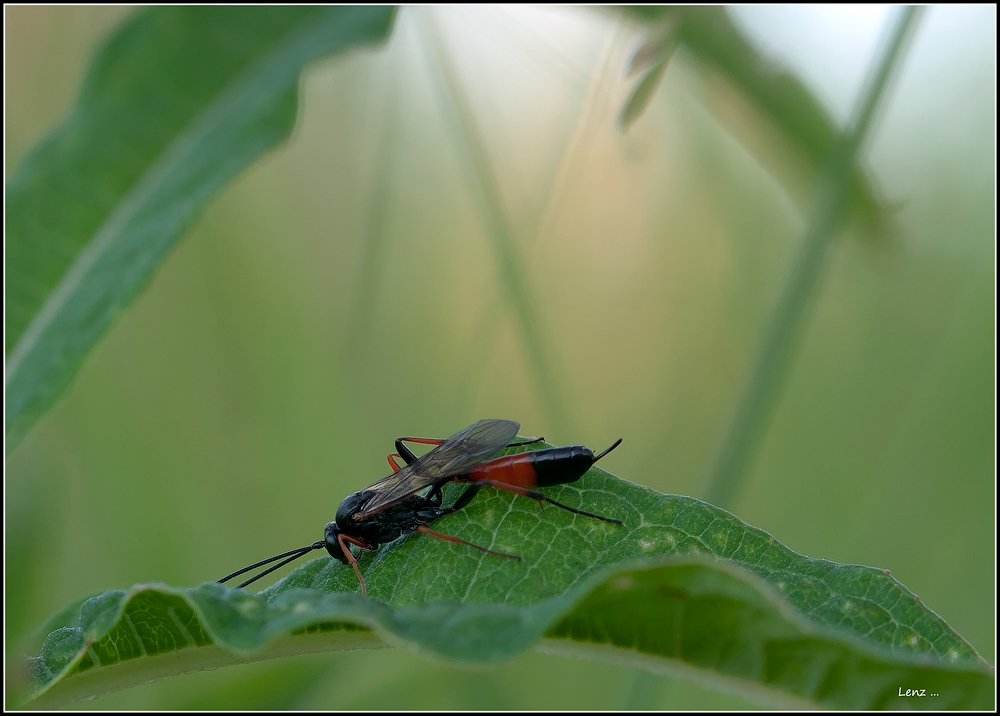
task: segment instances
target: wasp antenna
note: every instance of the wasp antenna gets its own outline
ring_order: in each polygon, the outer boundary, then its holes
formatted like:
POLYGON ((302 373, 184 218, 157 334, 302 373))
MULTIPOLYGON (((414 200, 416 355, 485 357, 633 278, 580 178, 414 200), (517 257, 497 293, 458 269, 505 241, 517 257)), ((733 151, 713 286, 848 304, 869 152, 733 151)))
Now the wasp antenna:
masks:
POLYGON ((620 437, 617 441, 604 451, 595 457, 594 460, 595 464, 599 460, 605 456, 617 447, 622 443, 622 439, 620 437))
POLYGON ((311 545, 295 549, 258 562, 243 568, 226 576, 219 580, 218 583, 224 583, 229 580, 244 573, 256 568, 287 557, 292 556, 279 564, 265 571, 237 587, 240 588, 262 577, 287 563, 296 559, 313 550, 323 548, 325 545, 324 541, 318 540, 311 545))
POLYGON ((238 585, 237 589, 242 588, 258 580, 276 570, 308 553, 312 549, 310 548, 299 552, 273 566, 238 585))

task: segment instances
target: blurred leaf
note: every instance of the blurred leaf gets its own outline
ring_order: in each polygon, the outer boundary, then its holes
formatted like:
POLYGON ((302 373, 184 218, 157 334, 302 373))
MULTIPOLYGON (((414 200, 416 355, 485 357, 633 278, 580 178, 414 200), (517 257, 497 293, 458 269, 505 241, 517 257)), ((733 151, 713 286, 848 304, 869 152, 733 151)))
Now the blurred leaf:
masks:
POLYGON ((619 113, 618 124, 620 131, 625 132, 643 113, 657 90, 667 69, 668 63, 678 44, 678 14, 664 16, 662 22, 655 26, 644 43, 633 53, 626 71, 629 76, 637 73, 641 75, 619 113))
POLYGON ((411 535, 361 559, 370 595, 362 597, 352 569, 326 556, 312 561, 257 595, 211 582, 189 589, 150 584, 112 591, 86 601, 79 612, 49 634, 39 656, 28 660, 37 706, 54 707, 138 683, 205 668, 311 652, 405 644, 436 657, 467 664, 499 662, 533 647, 630 664, 655 671, 675 671, 752 694, 766 702, 846 708, 990 708, 994 683, 992 669, 963 638, 885 570, 806 558, 723 510, 689 497, 662 494, 593 468, 579 483, 550 489, 553 498, 624 520, 622 527, 549 508, 542 513, 533 502, 494 490, 437 524, 443 532, 523 556, 522 564, 500 559, 451 543, 411 535), (897 688, 926 688, 935 698, 898 700, 897 688))
POLYGON ((666 71, 669 59, 669 54, 643 73, 642 78, 636 85, 620 111, 618 119, 618 124, 621 131, 626 131, 643 113, 654 95, 666 71))
POLYGON ((27 157, 6 189, 6 404, 7 452, 16 447, 35 422, 65 392, 87 354, 118 314, 142 290, 173 245, 205 205, 228 181, 291 133, 297 115, 299 74, 310 61, 387 37, 394 15, 393 7, 162 7, 145 10, 118 32, 98 52, 68 120, 27 157))
MULTIPOLYGON (((662 42, 659 38, 668 38, 684 47, 707 74, 720 76, 726 82, 710 84, 707 96, 708 107, 802 206, 813 199, 810 189, 832 155, 839 131, 830 115, 802 82, 758 51, 731 20, 725 8, 717 6, 632 6, 622 11, 650 26, 650 38, 637 53, 652 63, 656 57, 665 63, 674 50, 672 42, 662 42), (775 151, 782 143, 788 151, 775 151)), ((886 221, 893 208, 883 204, 864 170, 856 169, 852 181, 852 212, 873 235, 886 228, 886 221)), ((630 125, 644 108, 658 81, 650 71, 641 78, 623 108, 630 125)))

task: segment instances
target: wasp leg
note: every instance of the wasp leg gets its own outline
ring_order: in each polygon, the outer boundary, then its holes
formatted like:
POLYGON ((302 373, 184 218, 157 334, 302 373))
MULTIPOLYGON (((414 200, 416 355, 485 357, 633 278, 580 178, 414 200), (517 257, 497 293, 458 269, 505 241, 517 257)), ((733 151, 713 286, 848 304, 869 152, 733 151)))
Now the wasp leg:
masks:
POLYGON ((449 509, 448 513, 459 510, 467 506, 479 491, 486 486, 492 486, 496 488, 524 496, 537 501, 542 505, 547 502, 570 512, 616 524, 621 525, 622 521, 573 508, 554 500, 537 491, 531 490, 494 480, 478 480, 469 486, 449 509))
POLYGON ((537 437, 529 440, 518 442, 511 443, 507 445, 508 448, 513 447, 517 447, 539 443, 544 442, 545 438, 543 437, 537 437))
POLYGON ((439 483, 434 486, 426 496, 431 503, 438 508, 443 500, 443 483, 439 483))
MULTIPOLYGON (((418 457, 403 443, 408 442, 420 444, 426 444, 438 446, 444 443, 445 439, 414 437, 400 437, 395 440, 395 446, 399 456, 407 464, 414 462, 418 457)), ((544 441, 544 437, 534 438, 534 439, 515 443, 511 443, 505 447, 518 447, 533 444, 544 441)))
POLYGON ((366 586, 365 581, 359 569, 357 560, 353 555, 346 543, 350 543, 367 550, 371 550, 375 549, 377 545, 372 545, 359 539, 341 533, 337 536, 337 540, 340 546, 352 567, 360 583, 362 594, 366 595, 366 586))
POLYGON ((438 446, 445 442, 445 439, 440 439, 416 437, 400 437, 395 440, 395 446, 397 451, 406 464, 410 464, 418 458, 410 449, 402 443, 409 442, 420 444, 426 444, 438 446))
POLYGON ((425 525, 420 525, 416 528, 418 532, 451 542, 463 544, 493 555, 500 557, 515 559, 520 562, 522 558, 519 556, 498 552, 475 544, 454 536, 438 532, 429 528, 425 525))

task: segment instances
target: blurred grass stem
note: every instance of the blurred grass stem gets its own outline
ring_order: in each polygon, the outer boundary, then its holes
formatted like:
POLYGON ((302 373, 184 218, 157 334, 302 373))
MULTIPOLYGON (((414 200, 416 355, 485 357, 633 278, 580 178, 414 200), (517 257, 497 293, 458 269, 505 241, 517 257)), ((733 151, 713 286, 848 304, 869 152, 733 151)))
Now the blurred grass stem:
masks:
POLYGON ((358 347, 366 344, 381 283, 380 278, 383 271, 388 238, 387 222, 394 192, 392 162, 398 154, 396 118, 399 104, 398 97, 400 91, 396 79, 397 74, 393 65, 385 75, 383 105, 375 115, 383 119, 376 148, 375 169, 371 184, 371 201, 360 269, 357 276, 352 308, 347 329, 347 339, 344 343, 346 363, 355 360, 361 360, 365 352, 358 347))
POLYGON ((921 7, 907 6, 898 11, 888 41, 884 43, 881 55, 873 64, 846 131, 842 133, 818 186, 816 209, 808 226, 777 303, 768 319, 753 362, 749 380, 738 401, 736 410, 706 478, 702 492, 704 499, 713 504, 726 507, 731 504, 757 448, 785 378, 813 296, 819 285, 825 263, 826 249, 845 221, 850 204, 852 170, 873 124, 877 109, 886 96, 893 71, 900 62, 920 15, 921 7))
POLYGON ((500 283, 515 314, 546 414, 556 432, 564 432, 568 419, 556 381, 558 376, 550 368, 548 355, 551 351, 544 345, 537 319, 537 303, 533 300, 529 285, 519 258, 513 231, 501 201, 501 193, 484 141, 452 65, 446 54, 442 37, 428 8, 414 8, 421 29, 427 40, 425 45, 440 92, 445 119, 455 131, 455 143, 469 181, 469 185, 495 253, 500 283))
MULTIPOLYGON (((588 73, 580 72, 573 66, 567 66, 566 72, 575 80, 587 83, 578 108, 574 115, 575 124, 566 134, 566 143, 552 155, 558 157, 551 182, 546 191, 538 193, 542 198, 539 208, 525 223, 525 233, 528 237, 524 252, 529 253, 538 245, 555 220, 563 192, 575 166, 575 160, 593 132, 599 130, 599 114, 596 110, 610 101, 611 88, 609 78, 614 76, 612 68, 615 62, 616 48, 624 41, 626 34, 620 26, 616 25, 615 31, 608 34, 588 73)), ((502 315, 503 302, 501 296, 494 295, 484 309, 478 323, 472 344, 472 356, 461 379, 456 382, 459 387, 456 396, 454 414, 466 414, 471 408, 471 398, 474 384, 482 379, 486 369, 486 358, 494 349, 494 344, 499 335, 496 326, 502 315)), ((572 431, 574 425, 563 422, 562 429, 572 431)), ((542 49, 550 49, 549 44, 543 44, 542 49)), ((558 66, 567 65, 562 60, 558 66)))

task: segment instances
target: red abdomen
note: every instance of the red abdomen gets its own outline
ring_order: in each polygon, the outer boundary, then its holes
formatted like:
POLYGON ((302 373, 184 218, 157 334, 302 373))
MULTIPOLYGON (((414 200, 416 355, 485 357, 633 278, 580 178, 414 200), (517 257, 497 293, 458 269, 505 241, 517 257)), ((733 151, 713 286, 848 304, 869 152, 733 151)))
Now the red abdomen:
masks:
POLYGON ((480 464, 461 481, 473 481, 487 479, 525 488, 543 487, 573 482, 580 478, 594 463, 594 453, 586 446, 566 446, 526 452, 496 458, 480 464))
POLYGON ((493 480, 524 488, 535 488, 538 484, 534 463, 530 457, 534 452, 526 452, 518 454, 500 457, 480 464, 463 481, 493 480))

